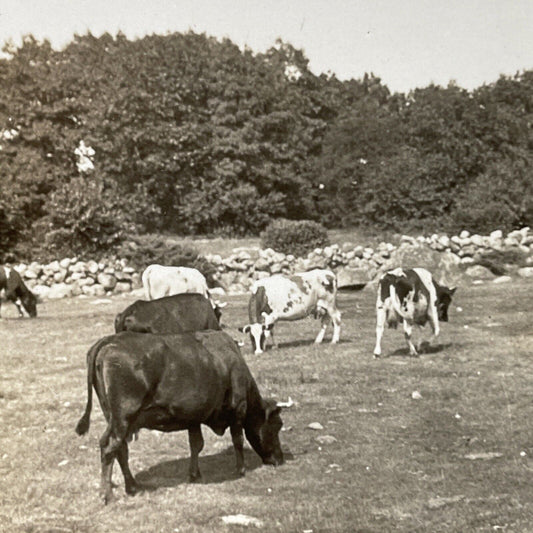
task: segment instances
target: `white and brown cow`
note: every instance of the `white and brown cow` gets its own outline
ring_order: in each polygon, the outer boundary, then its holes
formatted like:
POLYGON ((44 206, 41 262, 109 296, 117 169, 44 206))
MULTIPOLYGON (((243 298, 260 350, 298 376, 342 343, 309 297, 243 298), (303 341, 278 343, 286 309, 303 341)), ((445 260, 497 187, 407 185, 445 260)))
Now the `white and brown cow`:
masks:
POLYGON ((411 340, 414 325, 423 326, 429 321, 435 339, 439 334, 439 321, 448 322, 448 309, 453 295, 456 289, 443 286, 437 283, 430 272, 423 268, 404 269, 398 268, 385 273, 379 281, 376 305, 377 318, 376 331, 376 343, 373 355, 378 358, 381 354, 381 344, 385 323, 390 327, 396 328, 399 323, 403 323, 404 334, 409 347, 410 355, 417 356, 418 352, 411 340))
POLYGON ((322 343, 329 321, 333 323, 332 343, 338 343, 340 335, 341 315, 336 306, 337 282, 335 274, 328 270, 315 269, 311 271, 287 276, 278 274, 258 280, 251 286, 251 295, 248 306, 250 323, 239 330, 245 333, 249 333, 255 354, 261 354, 264 350, 267 337, 271 337, 274 343, 273 326, 278 320, 289 321, 299 320, 310 315, 321 318, 321 328, 315 340, 316 343, 322 343))
POLYGON ((220 320, 221 310, 227 304, 213 300, 209 292, 207 282, 205 277, 198 269, 181 266, 165 266, 157 264, 152 264, 147 267, 142 274, 142 282, 145 294, 147 300, 153 300, 169 296, 185 293, 197 293, 201 294, 211 302, 218 320, 220 320))

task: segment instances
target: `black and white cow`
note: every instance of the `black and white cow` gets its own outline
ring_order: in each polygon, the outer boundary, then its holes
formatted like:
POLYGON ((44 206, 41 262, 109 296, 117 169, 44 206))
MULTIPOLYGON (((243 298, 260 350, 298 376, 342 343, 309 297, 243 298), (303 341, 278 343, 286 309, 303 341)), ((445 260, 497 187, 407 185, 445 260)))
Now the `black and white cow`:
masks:
POLYGON ((271 337, 273 342, 273 326, 278 320, 289 321, 299 320, 310 315, 321 318, 321 328, 315 340, 316 343, 322 343, 329 321, 333 323, 332 343, 337 343, 340 337, 341 313, 336 307, 337 285, 336 275, 328 270, 315 269, 311 271, 287 276, 278 274, 256 281, 251 288, 252 293, 248 306, 250 323, 239 329, 245 333, 249 333, 255 354, 261 354, 264 350, 267 337, 271 337))
POLYGON ((16 306, 21 317, 24 316, 24 311, 31 317, 37 317, 37 311, 36 307, 37 299, 35 295, 27 288, 18 272, 14 268, 6 266, 0 266, 0 291, 5 289, 5 295, 6 299, 13 302, 16 306))
POLYGON ((385 323, 390 327, 396 328, 399 323, 403 323, 404 334, 409 347, 410 354, 416 357, 419 353, 411 341, 413 325, 424 326, 429 320, 435 339, 439 334, 439 321, 448 322, 448 309, 453 295, 456 289, 443 286, 437 283, 430 272, 423 268, 404 269, 398 268, 385 273, 379 281, 376 305, 377 320, 376 329, 376 343, 373 355, 378 358, 381 354, 381 344, 385 323))

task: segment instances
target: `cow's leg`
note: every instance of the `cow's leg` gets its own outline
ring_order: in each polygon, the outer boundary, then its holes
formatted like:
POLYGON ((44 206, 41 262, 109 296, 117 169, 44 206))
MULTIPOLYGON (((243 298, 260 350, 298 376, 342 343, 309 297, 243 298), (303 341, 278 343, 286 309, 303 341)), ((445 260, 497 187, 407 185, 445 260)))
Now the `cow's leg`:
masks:
POLYGON ((130 495, 134 495, 137 491, 138 487, 134 478, 129 468, 128 458, 129 454, 127 442, 123 442, 123 443, 118 450, 117 454, 117 458, 122 472, 124 477, 125 485, 125 489, 126 493, 130 495))
POLYGON ((379 305, 379 303, 376 307, 376 342, 374 350, 374 357, 379 358, 382 352, 381 346, 381 342, 384 331, 385 324, 386 318, 386 312, 383 304, 379 305))
POLYGON ((101 460, 101 490, 104 503, 107 504, 112 501, 113 497, 112 490, 112 471, 115 458, 117 454, 117 449, 120 445, 117 446, 117 442, 111 435, 111 426, 109 423, 106 429, 100 440, 101 460))
POLYGON ((315 343, 319 344, 323 341, 328 324, 331 318, 330 317, 328 313, 327 313, 322 316, 321 321, 321 328, 316 338, 315 339, 315 343))
POLYGON ((333 326, 333 331, 331 343, 334 344, 338 343, 340 339, 341 321, 341 313, 335 308, 331 310, 330 309, 329 314, 331 318, 333 326))
POLYGON ((18 298, 17 297, 14 301, 14 303, 18 310, 19 316, 20 317, 24 317, 26 314, 25 309, 20 299, 18 298))
POLYGON ((412 341, 413 324, 405 319, 403 321, 404 335, 408 345, 409 349, 410 355, 417 357, 418 353, 412 341))
POLYGON ((433 339, 439 336, 440 330, 438 316, 438 312, 435 304, 430 303, 428 306, 428 312, 429 320, 433 333, 433 339))
POLYGON ((204 444, 204 440, 202 434, 200 425, 193 427, 189 429, 189 443, 191 455, 190 457, 189 476, 190 481, 193 482, 199 480, 201 476, 198 463, 199 454, 203 448, 204 444))
POLYGON ((239 476, 244 476, 245 474, 244 456, 243 449, 243 443, 244 441, 242 427, 240 424, 233 424, 230 428, 232 440, 235 452, 236 460, 236 471, 239 476))

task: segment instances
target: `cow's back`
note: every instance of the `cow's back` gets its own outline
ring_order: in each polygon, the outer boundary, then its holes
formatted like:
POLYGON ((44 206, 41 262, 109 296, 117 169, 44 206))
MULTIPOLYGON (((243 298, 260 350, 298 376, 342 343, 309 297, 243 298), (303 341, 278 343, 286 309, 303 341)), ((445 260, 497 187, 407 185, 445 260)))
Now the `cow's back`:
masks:
POLYGON ((166 266, 157 264, 153 264, 146 268, 142 275, 142 281, 145 292, 146 298, 150 300, 183 293, 198 293, 207 297, 209 296, 206 279, 201 272, 194 268, 184 267, 166 266))
POLYGON ((115 331, 134 331, 151 333, 176 334, 201 330, 220 330, 221 328, 210 301, 199 293, 184 293, 149 301, 139 300, 132 304, 115 318, 115 331))

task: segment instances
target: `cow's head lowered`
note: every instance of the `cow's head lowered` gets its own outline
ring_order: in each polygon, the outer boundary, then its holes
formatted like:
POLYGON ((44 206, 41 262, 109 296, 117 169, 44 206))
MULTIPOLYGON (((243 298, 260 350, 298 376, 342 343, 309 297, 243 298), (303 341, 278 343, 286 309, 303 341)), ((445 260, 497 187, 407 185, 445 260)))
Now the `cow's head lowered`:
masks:
POLYGON ((262 313, 265 321, 263 324, 257 323, 248 324, 238 329, 243 333, 248 333, 250 337, 252 348, 255 354, 262 354, 265 350, 266 340, 271 334, 274 324, 267 313, 262 313))
POLYGON ((450 304, 452 300, 452 297, 456 290, 456 287, 450 288, 440 285, 436 285, 437 295, 437 299, 436 304, 438 316, 439 321, 448 322, 448 309, 450 304))
POLYGON ((295 404, 289 396, 288 402, 277 402, 271 399, 261 400, 263 416, 255 420, 250 424, 245 426, 245 433, 248 440, 256 452, 261 458, 264 464, 276 466, 283 464, 284 458, 279 439, 279 433, 283 424, 280 415, 282 408, 290 408, 295 404))

